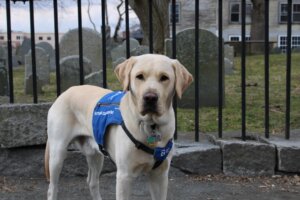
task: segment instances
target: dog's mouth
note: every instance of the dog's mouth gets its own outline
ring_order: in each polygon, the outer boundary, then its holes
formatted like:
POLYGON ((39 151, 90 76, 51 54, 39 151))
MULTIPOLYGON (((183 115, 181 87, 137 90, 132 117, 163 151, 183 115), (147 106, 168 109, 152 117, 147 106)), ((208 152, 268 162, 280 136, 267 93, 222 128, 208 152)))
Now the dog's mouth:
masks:
POLYGON ((148 114, 150 114, 159 115, 158 108, 157 110, 157 105, 150 105, 144 104, 143 109, 141 112, 142 116, 144 116, 148 114))
POLYGON ((147 114, 159 114, 158 110, 158 103, 159 97, 157 93, 153 92, 148 92, 143 95, 143 100, 142 109, 141 113, 143 116, 147 114))

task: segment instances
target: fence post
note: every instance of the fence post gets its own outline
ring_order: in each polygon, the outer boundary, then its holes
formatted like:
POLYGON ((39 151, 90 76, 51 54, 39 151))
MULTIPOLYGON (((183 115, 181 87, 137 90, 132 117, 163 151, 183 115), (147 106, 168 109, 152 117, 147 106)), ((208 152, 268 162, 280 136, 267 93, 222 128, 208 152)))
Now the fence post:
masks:
POLYGON ((57 98, 61 93, 61 86, 60 65, 60 61, 59 63, 60 57, 59 36, 58 19, 58 9, 57 0, 53 0, 54 16, 54 21, 55 39, 55 53, 56 71, 56 82, 57 94, 57 98))
POLYGON ((125 24, 126 28, 126 57, 129 58, 130 56, 130 36, 129 21, 129 4, 128 0, 125 0, 125 22, 126 26, 125 24))
POLYGON ((31 37, 31 44, 32 68, 32 75, 33 93, 33 102, 36 103, 37 103, 38 99, 37 94, 37 84, 36 67, 36 59, 35 42, 35 33, 34 16, 34 1, 32 0, 29 1, 30 7, 30 19, 31 37))
POLYGON ((265 1, 265 52, 264 50, 265 56, 264 54, 265 60, 264 58, 265 62, 265 137, 268 138, 269 138, 269 1, 265 1))
POLYGON ((14 91, 13 76, 12 52, 11 35, 11 14, 10 1, 8 0, 6 2, 6 7, 7 25, 7 39, 8 57, 8 64, 9 82, 9 89, 10 103, 14 103, 14 91))
POLYGON ((242 0, 242 5, 241 30, 242 43, 241 62, 241 76, 242 94, 242 140, 246 140, 246 79, 246 69, 245 71, 246 65, 246 53, 245 49, 246 45, 245 41, 246 29, 245 25, 246 25, 245 21, 246 17, 246 0, 242 0))
POLYGON ((223 64, 224 60, 223 55, 223 12, 223 4, 222 0, 219 0, 218 9, 219 7, 218 22, 218 37, 219 35, 218 42, 219 51, 218 54, 218 66, 219 64, 218 73, 218 92, 219 96, 218 109, 218 134, 219 138, 222 138, 222 131, 223 123, 222 125, 223 117, 223 93, 223 64))
POLYGON ((148 25, 149 29, 149 52, 152 53, 153 53, 153 22, 152 7, 153 5, 152 0, 148 0, 148 19, 149 27, 148 25))
POLYGON ((290 108, 291 82, 291 49, 292 29, 292 0, 288 0, 288 15, 287 34, 287 42, 286 57, 287 55, 286 62, 286 70, 287 68, 286 75, 286 110, 285 133, 285 138, 288 139, 290 138, 290 108))
POLYGON ((106 0, 101 0, 102 18, 102 24, 101 28, 102 32, 102 58, 103 80, 103 87, 106 88, 107 88, 106 71, 107 64, 106 55, 106 19, 105 21, 106 15, 105 17, 106 11, 106 0))
POLYGON ((199 140, 199 0, 195 0, 195 59, 194 57, 195 61, 195 141, 198 142, 199 140))
POLYGON ((84 77, 83 60, 83 49, 82 32, 82 17, 81 4, 81 0, 77 0, 78 14, 78 34, 79 50, 79 62, 80 70, 79 68, 80 76, 80 85, 83 85, 84 83, 84 77))
MULTIPOLYGON (((176 0, 172 0, 171 8, 172 18, 172 58, 175 59, 176 59, 176 0)), ((175 116, 175 130, 174 139, 177 140, 177 98, 178 97, 174 96, 173 101, 173 105, 175 116)))

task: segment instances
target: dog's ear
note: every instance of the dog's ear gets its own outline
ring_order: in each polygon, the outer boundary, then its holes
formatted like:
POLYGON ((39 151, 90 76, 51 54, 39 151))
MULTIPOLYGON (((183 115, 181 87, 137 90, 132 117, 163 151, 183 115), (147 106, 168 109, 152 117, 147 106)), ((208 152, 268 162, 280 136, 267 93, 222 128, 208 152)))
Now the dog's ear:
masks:
POLYGON ((124 91, 129 90, 130 80, 130 73, 133 66, 136 61, 134 57, 132 57, 128 59, 121 63, 116 67, 114 71, 118 79, 122 85, 124 91))
POLYGON ((174 60, 173 63, 173 65, 175 73, 176 80, 175 87, 176 92, 178 97, 181 98, 183 93, 186 89, 193 81, 193 77, 187 70, 178 60, 174 60))

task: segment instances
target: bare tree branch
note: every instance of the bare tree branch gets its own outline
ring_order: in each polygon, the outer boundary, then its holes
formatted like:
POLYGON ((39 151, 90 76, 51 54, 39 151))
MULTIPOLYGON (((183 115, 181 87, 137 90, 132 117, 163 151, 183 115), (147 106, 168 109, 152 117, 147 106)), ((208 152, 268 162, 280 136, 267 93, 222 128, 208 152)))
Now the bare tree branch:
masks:
POLYGON ((120 29, 123 19, 123 15, 125 14, 125 11, 121 12, 121 8, 124 3, 124 1, 122 0, 120 0, 120 4, 117 6, 117 10, 119 15, 118 21, 115 29, 113 37, 116 42, 118 41, 118 33, 120 29))
POLYGON ((87 0, 88 3, 87 12, 89 19, 90 23, 92 24, 95 31, 97 31, 96 26, 91 17, 90 10, 91 3, 90 0, 87 0))

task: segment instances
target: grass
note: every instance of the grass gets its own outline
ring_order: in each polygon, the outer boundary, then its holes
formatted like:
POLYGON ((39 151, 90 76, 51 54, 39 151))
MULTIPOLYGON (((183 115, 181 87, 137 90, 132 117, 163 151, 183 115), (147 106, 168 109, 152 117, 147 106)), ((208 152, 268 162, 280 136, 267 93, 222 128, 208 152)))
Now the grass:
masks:
MULTIPOLYGON (((265 106, 264 99, 264 93, 265 89, 264 80, 264 60, 263 56, 260 55, 256 56, 248 56, 246 62, 246 85, 249 85, 246 88, 246 128, 248 132, 263 133, 264 131, 264 110, 265 106)), ((270 132, 274 134, 283 133, 285 126, 285 117, 286 68, 286 56, 283 54, 277 54, 275 55, 270 55, 270 93, 270 132)), ((225 76, 225 106, 223 110, 223 130, 228 131, 241 130, 241 67, 240 58, 236 58, 234 74, 225 76)), ((290 123, 292 129, 300 128, 300 70, 299 66, 300 60, 300 54, 293 54, 292 60, 291 93, 291 119, 290 123)), ((217 108, 202 108, 199 110, 200 114, 200 131, 205 132, 216 132, 218 129, 218 113, 217 108)), ((179 130, 188 131, 194 131, 194 110, 185 110, 179 109, 179 130)))
MULTIPOLYGON (((248 132, 264 133, 264 58, 260 55, 254 56, 247 56, 246 61, 246 92, 246 126, 248 132)), ((283 133, 285 126, 285 107, 286 75, 286 56, 283 54, 272 54, 270 58, 270 132, 274 134, 283 133)), ((241 130, 241 68, 240 59, 238 56, 235 60, 235 69, 233 75, 225 75, 225 106, 223 110, 223 131, 241 130)), ((292 56, 291 108, 291 129, 300 128, 300 54, 295 52, 292 56)), ((218 129, 218 112, 217 108, 200 108, 199 113, 200 132, 216 132, 218 129)), ((14 88, 15 102, 20 103, 31 103, 33 98, 32 95, 24 95, 24 68, 14 69, 14 88)), ((190 109, 178 109, 178 130, 186 132, 194 130, 194 110, 190 109)), ((55 73, 51 73, 51 77, 50 84, 42 88, 43 92, 38 98, 38 102, 46 102, 53 101, 56 97, 56 89, 55 85, 56 81, 55 73)), ((107 73, 108 87, 114 90, 121 89, 121 87, 113 72, 111 65, 107 66, 107 73)))

